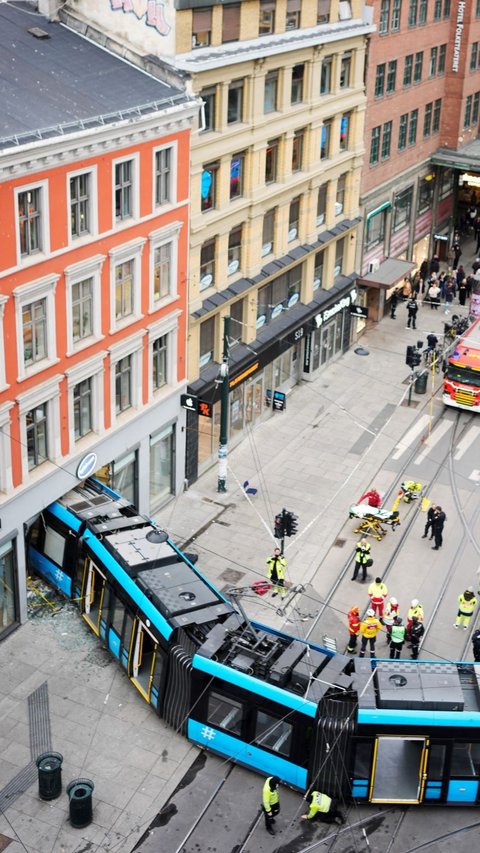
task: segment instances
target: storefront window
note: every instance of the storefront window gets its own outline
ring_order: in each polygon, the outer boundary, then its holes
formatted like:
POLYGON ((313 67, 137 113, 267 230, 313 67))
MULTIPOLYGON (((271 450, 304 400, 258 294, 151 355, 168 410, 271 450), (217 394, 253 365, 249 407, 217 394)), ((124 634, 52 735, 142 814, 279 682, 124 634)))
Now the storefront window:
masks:
POLYGON ((120 494, 124 498, 130 501, 133 505, 137 506, 137 484, 138 480, 137 459, 137 454, 135 450, 116 459, 112 463, 112 488, 120 494))
POLYGON ((211 458, 213 454, 218 451, 219 437, 220 411, 220 401, 214 404, 211 418, 199 415, 198 420, 198 460, 200 466, 211 458))
POLYGON ((157 509, 165 499, 174 492, 174 480, 175 434, 174 425, 155 434, 150 437, 150 511, 157 509))
POLYGON ((15 621, 15 557, 14 542, 10 540, 0 545, 0 636, 3 631, 11 626, 15 621))
POLYGON ((440 198, 444 198, 449 196, 452 192, 453 188, 453 171, 450 169, 446 169, 441 172, 440 177, 440 185, 439 194, 440 198))
POLYGON ((244 386, 240 385, 232 390, 229 397, 230 407, 230 433, 233 434, 244 429, 244 419, 243 396, 244 386))
POLYGON ((411 213, 413 192, 413 188, 409 187, 397 195, 395 199, 393 229, 393 231, 397 231, 409 223, 411 218, 411 213))
POLYGON ((418 212, 419 214, 431 208, 433 200, 433 182, 425 178, 420 181, 419 185, 418 208, 418 212))
POLYGON ((384 242, 385 234, 387 210, 385 209, 368 218, 367 217, 365 246, 367 250, 372 248, 384 242))

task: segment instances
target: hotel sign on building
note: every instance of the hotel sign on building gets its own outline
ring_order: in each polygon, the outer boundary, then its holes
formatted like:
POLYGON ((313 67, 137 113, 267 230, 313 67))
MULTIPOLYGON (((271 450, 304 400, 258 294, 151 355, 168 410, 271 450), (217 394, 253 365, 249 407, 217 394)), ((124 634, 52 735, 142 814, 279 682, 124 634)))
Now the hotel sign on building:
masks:
POLYGON ((465 0, 460 0, 458 6, 456 24, 452 65, 452 71, 458 72, 459 68, 460 56, 464 23, 464 16, 466 4, 465 0))

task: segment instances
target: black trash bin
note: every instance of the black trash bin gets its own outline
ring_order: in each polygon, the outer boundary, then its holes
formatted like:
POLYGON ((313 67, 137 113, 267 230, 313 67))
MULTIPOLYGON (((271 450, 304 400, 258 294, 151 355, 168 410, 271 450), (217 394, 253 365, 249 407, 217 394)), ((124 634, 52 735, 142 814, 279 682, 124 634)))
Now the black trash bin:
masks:
POLYGON ((428 371, 423 371, 417 374, 414 385, 414 389, 415 393, 420 394, 425 394, 427 390, 428 378, 428 371))
POLYGON ((38 770, 39 795, 42 800, 51 800, 56 798, 60 795, 62 788, 62 781, 61 777, 63 757, 60 753, 50 752, 46 752, 37 757, 36 762, 38 770))
POLYGON ((66 790, 69 800, 69 813, 71 825, 76 828, 83 828, 92 822, 92 795, 94 788, 94 784, 90 779, 80 778, 69 783, 66 790))

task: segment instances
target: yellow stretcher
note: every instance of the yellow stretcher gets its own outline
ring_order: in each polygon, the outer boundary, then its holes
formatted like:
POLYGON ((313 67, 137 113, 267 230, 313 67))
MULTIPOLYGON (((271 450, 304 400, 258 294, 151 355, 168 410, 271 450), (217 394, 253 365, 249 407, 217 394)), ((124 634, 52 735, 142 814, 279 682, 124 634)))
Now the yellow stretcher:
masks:
POLYGON ((360 519, 360 524, 353 532, 367 536, 371 536, 375 538, 379 541, 386 535, 387 531, 383 525, 389 525, 393 531, 400 522, 400 518, 399 513, 396 509, 391 511, 360 504, 351 506, 349 512, 349 517, 360 519))

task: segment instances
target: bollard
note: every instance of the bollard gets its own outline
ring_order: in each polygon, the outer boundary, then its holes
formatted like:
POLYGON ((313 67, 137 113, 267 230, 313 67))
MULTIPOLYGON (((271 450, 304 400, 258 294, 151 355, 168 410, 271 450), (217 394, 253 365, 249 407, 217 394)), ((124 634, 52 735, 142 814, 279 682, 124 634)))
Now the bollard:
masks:
POLYGON ((61 777, 63 757, 60 753, 46 752, 38 756, 36 760, 38 771, 39 797, 44 800, 51 800, 56 798, 60 795, 62 788, 62 782, 61 777))
POLYGON ((92 820, 92 793, 94 789, 94 783, 88 779, 81 778, 72 781, 68 785, 66 791, 69 798, 69 813, 71 825, 76 828, 82 828, 90 824, 92 820))

